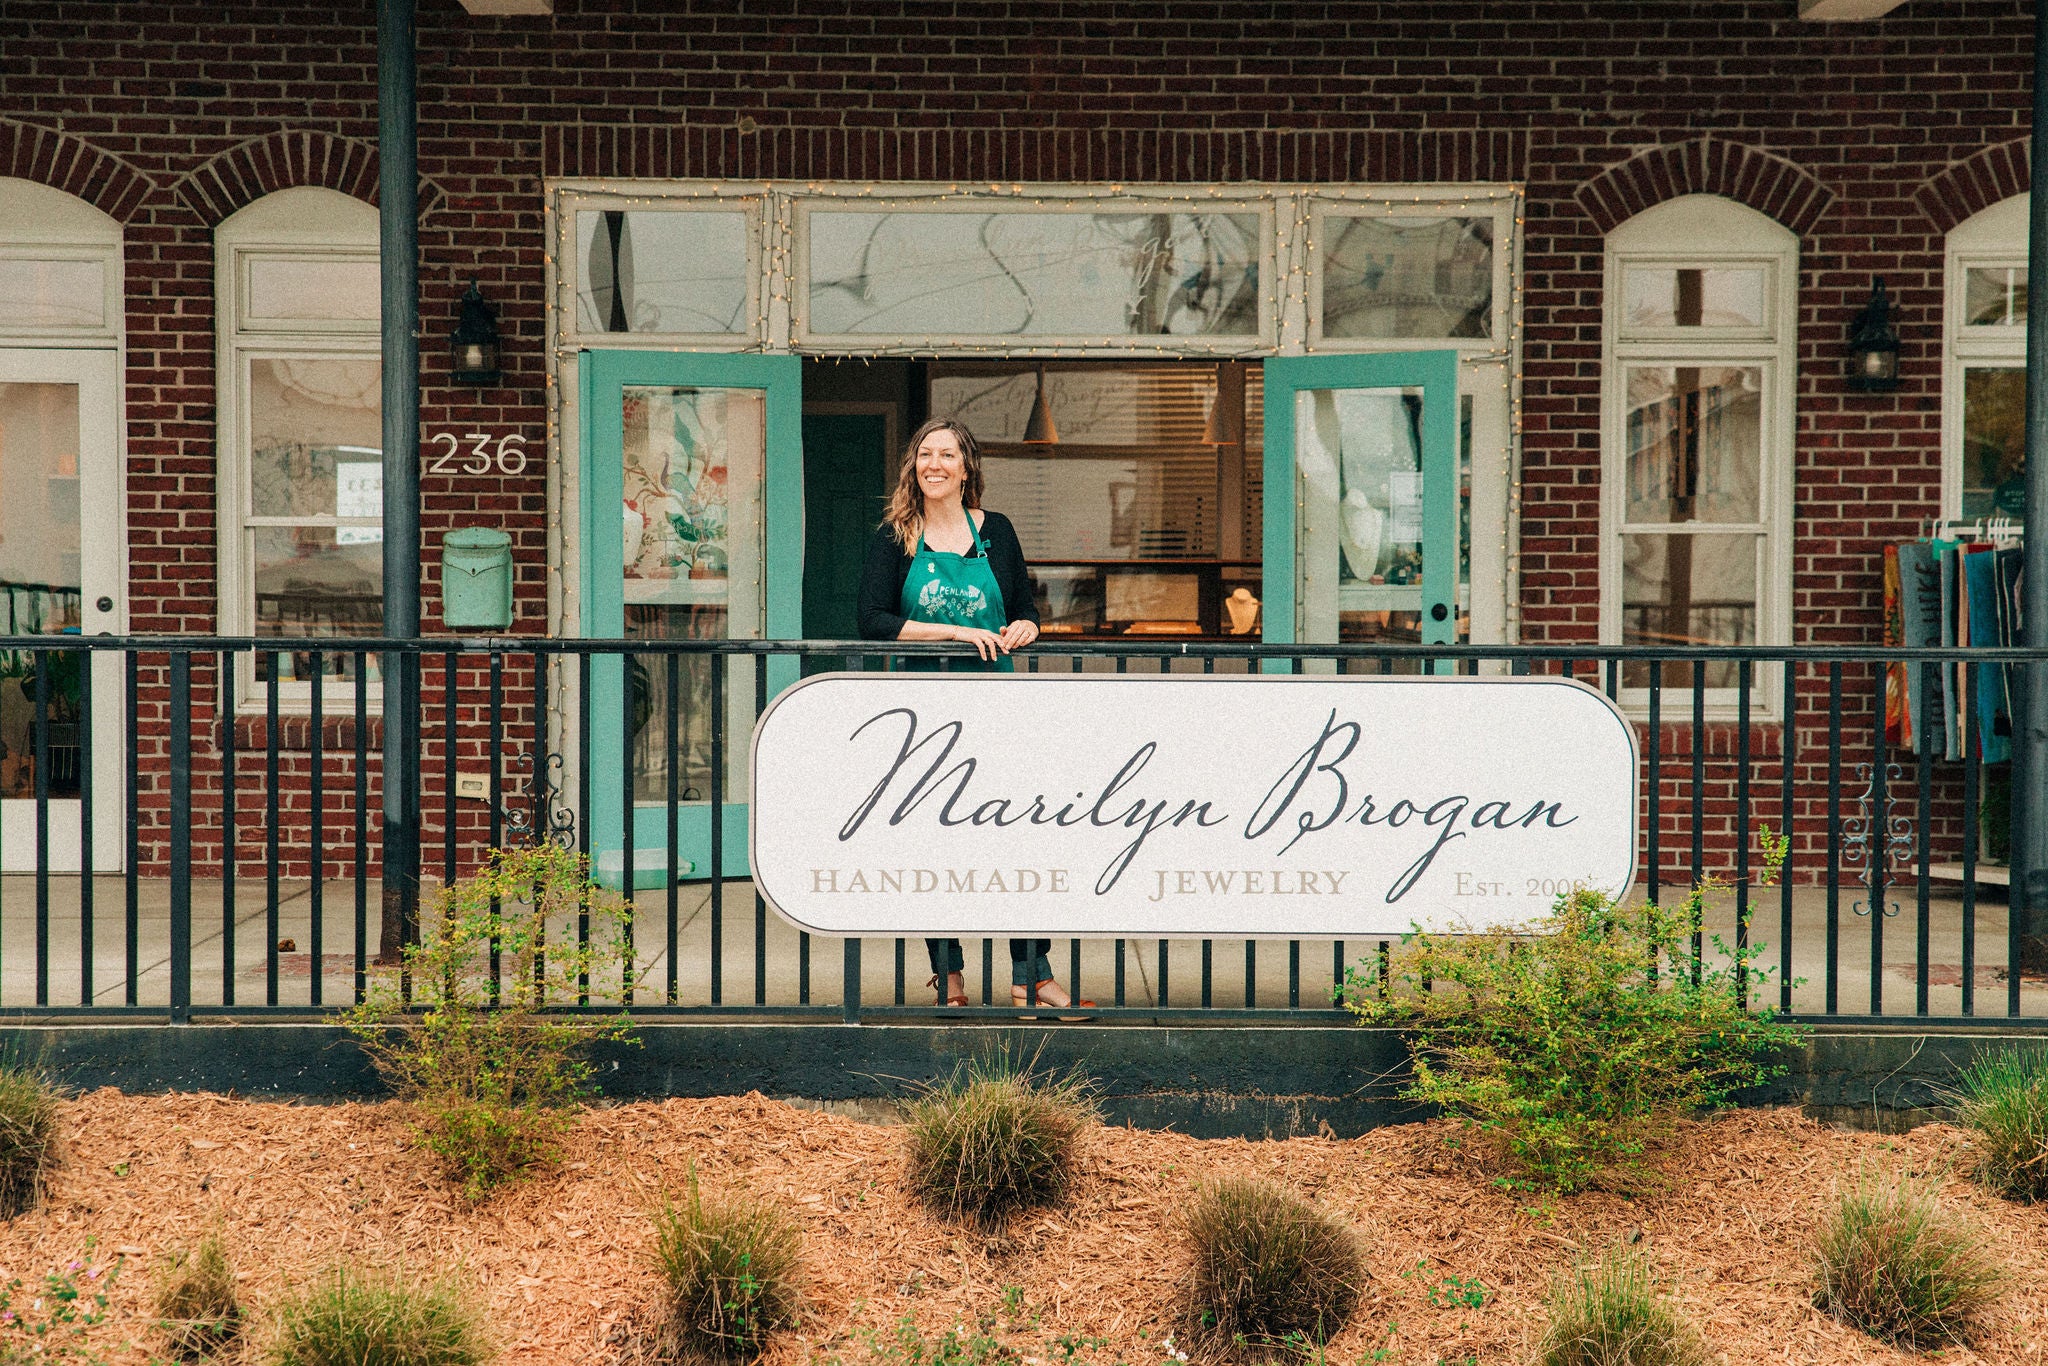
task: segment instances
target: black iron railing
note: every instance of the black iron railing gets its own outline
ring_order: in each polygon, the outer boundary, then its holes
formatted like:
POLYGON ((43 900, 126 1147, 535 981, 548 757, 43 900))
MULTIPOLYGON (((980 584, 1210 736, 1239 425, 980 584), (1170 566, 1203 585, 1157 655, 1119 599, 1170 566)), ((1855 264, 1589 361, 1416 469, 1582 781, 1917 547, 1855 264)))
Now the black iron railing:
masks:
MULTIPOLYGON (((387 897, 381 871, 381 658, 414 655, 419 669, 424 895, 473 867, 489 849, 547 838, 581 849, 635 904, 636 985, 591 1004, 643 1012, 856 1021, 929 1015, 920 947, 902 940, 818 941, 773 915, 747 881, 741 826, 749 729, 774 690, 806 673, 961 652, 957 646, 831 642, 106 638, 0 637, 0 657, 19 661, 0 689, 0 757, 13 788, 0 794, 0 1011, 66 1015, 325 1011, 359 999, 380 955, 412 932, 406 896, 387 897)), ((1996 883, 2006 781, 1986 691, 2002 696, 2048 651, 1039 643, 1017 666, 1029 671, 1497 674, 1568 676, 1609 694, 1636 720, 1642 759, 1639 896, 1668 900, 1708 876, 1727 883, 1693 940, 1695 956, 1760 950, 1754 1000, 1800 1017, 1852 1021, 2048 1023, 2048 986, 2028 978, 2033 941, 1996 883), (1904 753, 1886 725, 1887 710, 1917 717, 1920 742, 1904 753), (1762 883, 1764 841, 1789 839, 1783 877, 1762 883)), ((1347 966, 1383 974, 1400 947, 1387 941, 1071 939, 1054 953, 1068 987, 1099 999, 1098 1017, 1188 1021, 1328 1021, 1347 966)), ((1013 1019, 994 989, 995 941, 979 943, 980 1003, 946 1015, 1013 1019)))

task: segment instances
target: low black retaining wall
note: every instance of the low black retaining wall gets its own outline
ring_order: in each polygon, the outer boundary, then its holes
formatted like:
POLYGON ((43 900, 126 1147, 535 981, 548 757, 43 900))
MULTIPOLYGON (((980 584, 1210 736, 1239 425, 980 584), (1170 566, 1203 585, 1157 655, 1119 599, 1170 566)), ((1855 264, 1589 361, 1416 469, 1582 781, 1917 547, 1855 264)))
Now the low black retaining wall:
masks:
MULTIPOLYGON (((941 1076, 978 1051, 1001 1048, 1055 1068, 1078 1067, 1100 1081, 1108 1120, 1205 1136, 1350 1135, 1425 1113, 1397 1098, 1406 1053, 1398 1032, 1357 1028, 1184 1028, 1142 1027, 974 1028, 904 1025, 845 1027, 761 1024, 647 1024, 639 1046, 609 1049, 601 1059, 603 1093, 615 1098, 765 1093, 881 1116, 916 1083, 941 1076)), ((132 1092, 182 1090, 315 1099, 367 1098, 382 1094, 381 1083, 347 1032, 329 1023, 19 1026, 0 1030, 0 1045, 82 1090, 111 1085, 132 1092)), ((1789 1058, 1788 1076, 1743 1098, 1757 1104, 1800 1103, 1829 1121, 1890 1128, 1939 1117, 1944 1087, 1972 1055, 2013 1035, 1836 1029, 1819 1031, 1789 1058)))

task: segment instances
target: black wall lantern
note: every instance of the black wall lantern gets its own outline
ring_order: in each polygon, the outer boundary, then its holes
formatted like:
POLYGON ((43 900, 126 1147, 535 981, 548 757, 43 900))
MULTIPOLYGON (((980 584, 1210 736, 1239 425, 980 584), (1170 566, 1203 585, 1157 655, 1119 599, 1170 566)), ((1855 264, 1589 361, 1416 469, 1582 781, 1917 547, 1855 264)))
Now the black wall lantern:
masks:
POLYGON ((484 299, 475 280, 461 298, 459 319, 450 341, 452 383, 483 387, 496 387, 501 381, 499 336, 495 308, 484 299))
POLYGON ((1847 383, 1852 390, 1867 392, 1889 392, 1898 390, 1900 338, 1892 322, 1892 305, 1887 295, 1882 277, 1876 277, 1868 303, 1851 323, 1847 359, 1847 383))

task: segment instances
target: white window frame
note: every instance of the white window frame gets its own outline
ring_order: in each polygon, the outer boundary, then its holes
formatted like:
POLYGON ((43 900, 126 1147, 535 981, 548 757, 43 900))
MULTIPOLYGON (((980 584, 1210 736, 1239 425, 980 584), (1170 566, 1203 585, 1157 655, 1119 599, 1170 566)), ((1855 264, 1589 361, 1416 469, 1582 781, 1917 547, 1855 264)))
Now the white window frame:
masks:
MULTIPOLYGON (((339 524, 339 519, 313 516, 257 517, 251 507, 249 368, 254 361, 272 359, 381 359, 380 320, 251 320, 246 309, 249 269, 255 259, 301 257, 377 261, 380 252, 377 209, 337 191, 316 187, 293 187, 264 196, 230 216, 215 229, 217 504, 220 635, 245 637, 255 635, 254 573, 248 532, 259 526, 339 524)), ((237 663, 237 713, 262 712, 267 705, 267 685, 257 682, 254 657, 243 655, 237 663)), ((299 713, 310 709, 311 681, 279 680, 279 707, 299 713)), ((323 679, 324 706, 355 695, 356 681, 346 678, 323 679)), ((381 700, 381 684, 372 680, 366 690, 369 700, 381 700)))
MULTIPOLYGON (((577 354, 601 348, 976 358, 998 351, 1008 357, 1223 357, 1452 349, 1461 354, 1460 390, 1474 401, 1471 583, 1489 586, 1472 597, 1472 640, 1505 643, 1519 638, 1519 505, 1523 186, 1509 183, 1460 183, 1398 186, 1265 184, 1203 186, 1117 183, 973 184, 927 182, 764 182, 562 178, 546 186, 546 296, 549 302, 550 507, 556 514, 577 504, 577 354), (1128 210, 1256 212, 1262 216, 1260 334, 1236 337, 915 337, 880 334, 810 337, 803 328, 799 283, 808 279, 805 222, 816 208, 1017 212, 1128 210), (1491 216, 1494 221, 1494 327, 1488 338, 1319 338, 1320 225, 1330 217, 1375 215, 1409 218, 1491 216), (577 214, 587 211, 685 211, 737 206, 748 212, 748 326, 743 334, 598 333, 579 330, 577 214)), ((578 562, 573 519, 551 514, 549 558, 563 572, 550 575, 550 627, 568 635, 579 630, 574 585, 578 562)))
POLYGON ((1950 230, 1945 241, 1941 450, 1942 454, 1941 508, 1944 519, 1963 515, 1963 413, 1966 370, 1988 366, 2019 368, 2025 366, 2025 321, 2005 326, 1966 326, 1965 321, 1967 272, 1972 268, 2027 269, 2029 198, 2022 193, 1985 208, 1950 230))
MULTIPOLYGON (((1600 643, 1619 646, 1622 640, 1623 537, 1633 533, 1677 535, 1744 531, 1759 536, 1757 646, 1789 645, 1792 614, 1791 538, 1797 379, 1798 237, 1758 211, 1721 196, 1701 194, 1670 199, 1629 219, 1609 233, 1605 247, 1602 363, 1601 530, 1599 553, 1600 643), (1641 365, 1736 365, 1757 367, 1762 373, 1763 415, 1760 437, 1759 522, 1702 524, 1695 530, 1625 522, 1626 368, 1641 365), (1702 268, 1757 266, 1765 268, 1764 329, 1628 328, 1625 315, 1624 271, 1644 266, 1702 268)), ((1752 671, 1751 719, 1768 720, 1781 716, 1780 669, 1759 667, 1752 671)), ((1718 720, 1737 715, 1737 689, 1708 688, 1707 712, 1718 720)), ((1624 688, 1620 700, 1632 712, 1646 711, 1648 688, 1624 688)), ((1671 721, 1690 720, 1689 705, 1682 714, 1663 713, 1671 721)))

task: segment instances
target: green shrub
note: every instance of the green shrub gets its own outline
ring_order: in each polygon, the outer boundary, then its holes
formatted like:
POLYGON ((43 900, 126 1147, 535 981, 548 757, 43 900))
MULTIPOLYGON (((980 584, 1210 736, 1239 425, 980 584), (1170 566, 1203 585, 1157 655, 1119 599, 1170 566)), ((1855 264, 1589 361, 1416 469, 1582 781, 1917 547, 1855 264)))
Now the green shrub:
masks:
POLYGON ((739 1194, 704 1199, 693 1174, 686 1204, 664 1208, 656 1223, 654 1259, 666 1289, 666 1318, 661 1335, 664 1354, 677 1360, 751 1361, 759 1356, 773 1333, 794 1323, 800 1306, 801 1238, 796 1222, 784 1209, 769 1201, 739 1194))
POLYGON ((2048 1198, 2048 1050, 2014 1048, 1981 1054, 1960 1075, 1955 1101, 1957 1121, 1975 1133, 1976 1178, 1988 1188, 2012 1199, 2035 1202, 2048 1198))
POLYGON ((1358 1303, 1367 1276, 1358 1244, 1348 1227, 1281 1187, 1260 1180, 1232 1178, 1204 1186, 1180 1218, 1191 1266, 1185 1288, 1185 1321, 1191 1342, 1222 1351, 1271 1349, 1274 1345, 1319 1346, 1340 1330, 1358 1303))
POLYGON ((1534 1357, 1535 1366, 1710 1366, 1714 1359, 1697 1332, 1657 1294, 1653 1271, 1646 1256, 1618 1246, 1610 1249, 1596 1262, 1555 1279, 1548 1300, 1550 1323, 1534 1357))
POLYGON ((932 1208, 944 1215, 994 1226, 1013 1210, 1055 1203, 1071 1183, 1082 1136, 1098 1116, 1090 1082, 1078 1075, 1054 1076, 999 1056, 966 1063, 945 1080, 927 1088, 910 1103, 906 1117, 909 1180, 912 1190, 932 1208))
POLYGON ((545 1007, 587 999, 593 982, 606 991, 628 971, 628 906, 590 882, 583 856, 551 845, 493 853, 481 871, 444 889, 423 927, 422 943, 406 948, 403 974, 385 974, 349 1016, 350 1029, 398 1095, 411 1104, 421 1144, 441 1158, 472 1200, 557 1156, 559 1138, 574 1122, 574 1106, 596 1090, 586 1052, 596 1042, 631 1037, 625 1016, 595 1019, 548 1015, 545 1007), (495 978, 490 969, 494 948, 503 966, 495 978))
POLYGON ((0 1218, 11 1218, 38 1205, 46 1193, 57 1165, 58 1089, 35 1069, 9 1064, 0 1067, 0 1218))
POLYGON ((492 1356, 477 1310, 468 1293, 449 1281, 429 1282, 398 1272, 337 1266, 280 1306, 268 1356, 271 1366, 477 1366, 492 1356))
POLYGON ((1347 973, 1344 1002, 1361 1022, 1409 1029, 1414 1073, 1403 1094, 1462 1117, 1499 1141, 1527 1179, 1559 1191, 1577 1190, 1607 1170, 1627 1166, 1679 1118, 1726 1103, 1731 1094, 1784 1072, 1771 1058, 1803 1035, 1744 1004, 1745 988, 1754 1001, 1770 977, 1757 963, 1760 944, 1736 952, 1714 938, 1715 953, 1696 966, 1690 952, 1709 885, 1705 884, 1678 906, 1619 905, 1597 891, 1583 890, 1560 897, 1550 915, 1533 927, 1465 935, 1414 932, 1404 937, 1404 968, 1388 991, 1374 973, 1347 973))
POLYGON ((1883 1341, 1915 1349, 1965 1342, 1975 1316, 1993 1300, 2004 1275, 1979 1234, 1960 1215, 1945 1208, 1930 1187, 1898 1180, 1887 1184, 1868 1183, 1842 1196, 1819 1231, 1812 1251, 1817 1283, 1812 1302, 1822 1311, 1883 1341))
POLYGON ((178 1252, 158 1277, 153 1290, 153 1307, 172 1356, 192 1361, 213 1355, 238 1336, 244 1315, 235 1293, 234 1277, 219 1236, 210 1233, 192 1250, 178 1252))

